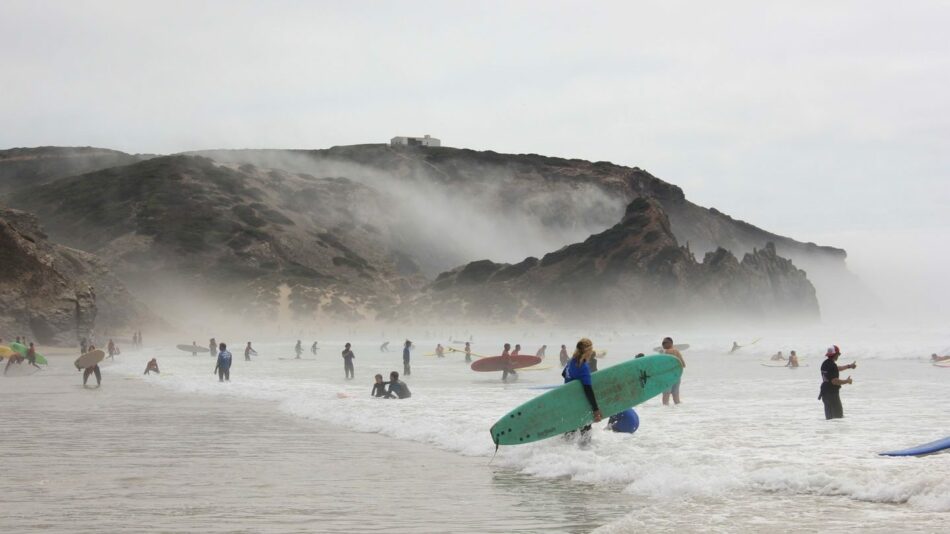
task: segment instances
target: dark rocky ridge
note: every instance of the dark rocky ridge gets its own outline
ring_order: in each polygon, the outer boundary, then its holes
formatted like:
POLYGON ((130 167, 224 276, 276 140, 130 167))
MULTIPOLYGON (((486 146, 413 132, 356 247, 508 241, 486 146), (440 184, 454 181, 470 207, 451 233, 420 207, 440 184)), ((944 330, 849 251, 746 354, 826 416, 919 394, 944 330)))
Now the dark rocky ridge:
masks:
POLYGON ((104 334, 113 331, 136 328, 144 324, 160 326, 160 322, 127 292, 125 288, 98 259, 88 253, 49 243, 34 215, 17 210, 0 208, 0 249, 4 258, 0 265, 0 292, 3 296, 3 304, 0 310, 0 331, 9 334, 22 335, 43 344, 74 345, 80 337, 87 336, 94 331, 104 334))
POLYGON ((0 151, 0 198, 21 189, 44 184, 57 179, 107 168, 131 164, 140 161, 140 157, 113 150, 89 147, 37 147, 35 148, 17 148, 0 151))
POLYGON ((584 323, 625 322, 645 323, 667 319, 680 321, 748 318, 811 321, 818 319, 819 311, 815 291, 804 272, 794 267, 791 261, 778 256, 772 243, 744 256, 741 262, 727 250, 721 248, 707 254, 700 264, 686 247, 680 247, 671 230, 669 220, 657 201, 639 197, 629 205, 622 221, 605 231, 538 259, 531 257, 515 265, 477 261, 440 275, 425 294, 408 307, 420 320, 461 311, 463 320, 488 320, 499 323, 544 321, 584 323))

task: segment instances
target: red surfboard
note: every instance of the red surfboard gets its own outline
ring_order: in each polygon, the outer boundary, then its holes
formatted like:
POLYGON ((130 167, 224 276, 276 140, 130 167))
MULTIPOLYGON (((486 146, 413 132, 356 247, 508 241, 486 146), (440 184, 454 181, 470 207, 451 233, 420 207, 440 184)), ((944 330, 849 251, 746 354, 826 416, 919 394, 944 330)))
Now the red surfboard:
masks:
MULTIPOLYGON (((506 363, 501 356, 485 357, 475 361, 471 365, 471 370, 479 372, 498 372, 503 371, 506 367, 506 363)), ((543 361, 540 357, 529 355, 518 355, 508 357, 508 364, 510 369, 517 369, 534 366, 543 361)))

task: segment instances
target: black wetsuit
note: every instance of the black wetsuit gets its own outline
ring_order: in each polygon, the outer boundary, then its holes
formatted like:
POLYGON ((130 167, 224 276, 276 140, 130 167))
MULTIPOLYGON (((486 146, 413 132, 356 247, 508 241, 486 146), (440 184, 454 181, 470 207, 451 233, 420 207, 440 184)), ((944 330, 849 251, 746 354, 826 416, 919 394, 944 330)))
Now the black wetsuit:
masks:
POLYGON ((344 365, 345 375, 348 380, 354 378, 354 369, 353 360, 355 356, 352 350, 345 350, 341 353, 344 360, 344 365))
POLYGON ((409 347, 405 347, 403 350, 404 375, 409 376, 411 375, 410 358, 410 351, 409 347))
POLYGON ((396 398, 403 399, 411 397, 411 393, 407 385, 401 381, 397 380, 389 383, 389 389, 387 393, 389 398, 396 398))
POLYGON ((388 396, 385 386, 389 384, 388 382, 383 382, 379 383, 374 383, 371 395, 374 397, 380 397, 384 398, 388 396))
POLYGON ((841 403, 840 394, 841 386, 833 384, 833 380, 839 378, 839 372, 837 363, 831 358, 827 358, 821 367, 822 382, 820 390, 819 399, 823 401, 825 414, 826 419, 843 418, 843 408, 841 403))
POLYGON ((94 373, 97 381, 97 385, 101 385, 101 373, 97 364, 91 367, 87 367, 84 371, 83 378, 83 385, 85 386, 89 376, 94 373))

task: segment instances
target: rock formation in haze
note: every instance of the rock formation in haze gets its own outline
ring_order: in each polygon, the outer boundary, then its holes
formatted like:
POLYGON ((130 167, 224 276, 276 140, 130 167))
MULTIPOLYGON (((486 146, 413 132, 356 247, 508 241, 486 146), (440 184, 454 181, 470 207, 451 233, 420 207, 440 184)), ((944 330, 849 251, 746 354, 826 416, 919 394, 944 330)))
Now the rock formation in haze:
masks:
POLYGON ((422 318, 461 314, 463 320, 488 320, 499 323, 538 321, 587 324, 645 323, 667 320, 680 322, 740 319, 814 321, 818 316, 818 305, 814 289, 804 273, 787 260, 778 256, 772 244, 746 255, 741 262, 724 248, 708 253, 702 263, 697 262, 689 250, 679 245, 671 230, 669 220, 657 201, 639 198, 630 203, 621 222, 603 232, 539 258, 529 258, 515 265, 477 261, 441 275, 409 309, 422 318))
POLYGON ((107 168, 130 164, 139 161, 139 157, 113 150, 88 147, 38 147, 36 148, 17 148, 0 151, 0 198, 18 190, 46 183, 61 178, 107 168))
POLYGON ((154 319, 142 305, 134 300, 101 262, 90 254, 49 243, 33 215, 17 210, 0 208, 0 249, 3 258, 0 262, 0 292, 3 296, 0 306, 0 331, 7 336, 21 335, 43 344, 71 345, 94 330, 101 333, 120 328, 137 328, 147 321, 154 323, 154 319))

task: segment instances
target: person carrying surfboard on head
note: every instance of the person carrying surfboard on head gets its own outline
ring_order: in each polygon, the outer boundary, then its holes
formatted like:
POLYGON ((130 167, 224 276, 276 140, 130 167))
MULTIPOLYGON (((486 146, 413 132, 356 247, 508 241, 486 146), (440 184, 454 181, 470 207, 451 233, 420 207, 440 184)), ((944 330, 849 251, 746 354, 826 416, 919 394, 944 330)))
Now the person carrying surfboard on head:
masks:
MULTIPOLYGON (((583 338, 577 342, 575 351, 562 371, 562 375, 565 384, 577 380, 581 382, 586 397, 590 405, 593 416, 593 422, 600 422, 602 417, 592 385, 590 369, 588 363, 593 354, 593 345, 591 339, 583 338)), ((592 426, 588 424, 580 429, 582 439, 587 439, 592 426)), ((573 437, 575 431, 567 432, 566 437, 573 437)))
POLYGON ((152 358, 147 364, 147 366, 143 374, 148 376, 151 372, 155 372, 157 374, 161 374, 157 362, 157 358, 152 358))
POLYGON ((354 378, 355 374, 353 362, 355 356, 351 348, 351 343, 346 343, 341 355, 344 360, 344 364, 345 378, 348 380, 354 378))
POLYGON ((826 420, 843 418, 843 409, 840 398, 840 389, 843 384, 853 384, 851 377, 844 379, 839 379, 839 371, 849 369, 856 369, 856 362, 841 366, 837 365, 837 361, 841 354, 840 349, 836 344, 826 349, 826 361, 822 363, 821 370, 822 381, 818 398, 823 401, 826 420))
POLYGON ((403 353, 404 374, 407 376, 411 376, 411 371, 410 362, 412 342, 407 339, 404 344, 403 353))
MULTIPOLYGON (((680 351, 673 346, 673 341, 671 337, 665 337, 662 342, 663 353, 676 357, 684 370, 686 366, 685 361, 680 351)), ((662 393, 662 403, 665 405, 669 405, 670 395, 673 398, 674 404, 680 404, 680 387, 681 377, 673 384, 669 390, 662 393)))
POLYGON ((464 350, 465 356, 465 362, 471 363, 471 354, 472 356, 471 347, 471 343, 469 342, 465 342, 465 346, 464 350))
POLYGON ((216 366, 213 373, 218 375, 219 379, 219 382, 230 381, 229 373, 232 362, 232 354, 227 349, 226 343, 221 342, 218 347, 216 366))

